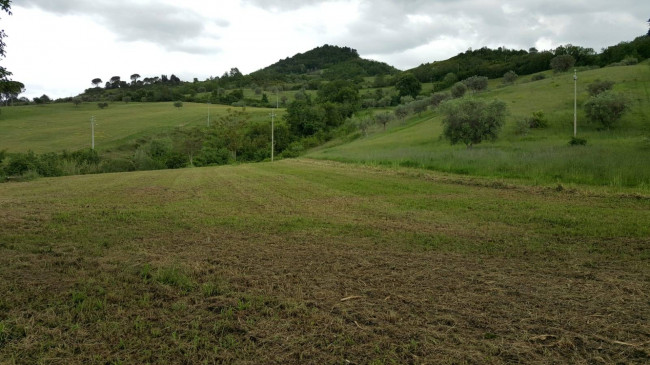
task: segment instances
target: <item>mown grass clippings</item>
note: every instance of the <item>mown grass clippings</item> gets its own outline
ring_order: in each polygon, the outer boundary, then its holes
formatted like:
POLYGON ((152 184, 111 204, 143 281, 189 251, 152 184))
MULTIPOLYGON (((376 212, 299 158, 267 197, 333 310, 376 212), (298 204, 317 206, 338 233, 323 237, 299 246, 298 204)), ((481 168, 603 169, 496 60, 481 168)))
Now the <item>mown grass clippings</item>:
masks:
POLYGON ((270 164, 38 180, 25 185, 0 185, 1 218, 0 241, 12 243, 0 248, 0 310, 1 335, 0 358, 19 363, 346 363, 564 363, 603 362, 644 363, 649 352, 648 339, 649 213, 646 200, 606 191, 530 186, 420 171, 348 165, 325 161, 296 160, 270 164), (133 196, 144 185, 161 187, 133 196))

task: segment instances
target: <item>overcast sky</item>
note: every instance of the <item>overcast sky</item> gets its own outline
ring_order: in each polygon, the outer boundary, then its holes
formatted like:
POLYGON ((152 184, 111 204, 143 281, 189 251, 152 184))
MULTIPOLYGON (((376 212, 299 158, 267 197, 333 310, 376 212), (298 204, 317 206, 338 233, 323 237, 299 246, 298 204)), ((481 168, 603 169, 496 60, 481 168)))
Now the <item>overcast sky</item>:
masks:
POLYGON ((13 0, 11 17, 2 12, 0 26, 7 34, 7 57, 0 61, 13 74, 13 79, 25 83, 27 91, 22 95, 31 98, 45 94, 53 98, 74 96, 91 86, 91 79, 98 77, 105 81, 115 75, 127 81, 134 72, 144 77, 174 74, 186 81, 221 75, 234 66, 246 74, 267 66, 279 60, 324 44, 347 46, 358 50, 362 57, 386 62, 400 69, 408 69, 423 63, 446 59, 470 48, 491 47, 551 49, 566 43, 594 48, 597 52, 604 47, 632 39, 647 32, 647 21, 650 16, 650 0, 519 0, 348 0, 332 1, 310 0, 218 0, 13 0))

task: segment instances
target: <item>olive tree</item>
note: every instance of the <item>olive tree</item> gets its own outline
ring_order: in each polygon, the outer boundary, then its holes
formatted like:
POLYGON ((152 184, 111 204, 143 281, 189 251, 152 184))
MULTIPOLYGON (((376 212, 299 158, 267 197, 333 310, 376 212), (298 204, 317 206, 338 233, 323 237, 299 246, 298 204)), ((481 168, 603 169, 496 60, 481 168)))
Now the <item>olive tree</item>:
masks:
POLYGON ((450 90, 452 97, 457 98, 463 97, 465 94, 467 90, 467 86, 463 83, 462 82, 458 82, 454 84, 450 90))
POLYGON ((441 106, 441 109, 444 115, 443 123, 444 125, 443 136, 453 144, 461 142, 468 148, 485 140, 495 140, 498 136, 500 130, 504 123, 507 111, 505 102, 496 100, 490 102, 474 99, 462 99, 444 102, 441 106))
POLYGON ((601 123, 604 127, 608 129, 616 123, 629 108, 629 101, 625 96, 611 91, 606 91, 594 96, 593 96, 586 102, 584 106, 587 116, 591 121, 601 123))

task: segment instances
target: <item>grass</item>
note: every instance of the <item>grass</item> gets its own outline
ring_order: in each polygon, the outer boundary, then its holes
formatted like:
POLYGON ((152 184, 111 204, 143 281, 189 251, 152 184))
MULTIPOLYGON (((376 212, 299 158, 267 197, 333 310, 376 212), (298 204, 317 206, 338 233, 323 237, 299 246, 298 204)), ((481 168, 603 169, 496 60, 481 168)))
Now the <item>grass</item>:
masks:
POLYGON ((0 359, 8 363, 378 363, 618 363, 644 363, 650 355, 647 304, 649 300, 650 218, 647 196, 580 189, 554 189, 511 184, 413 169, 368 167, 313 160, 289 160, 253 165, 66 177, 0 185, 0 293, 0 359))
MULTIPOLYGON (((140 137, 151 136, 177 127, 207 125, 208 108, 213 121, 225 114, 230 107, 219 105, 212 105, 192 103, 184 103, 182 108, 174 108, 172 101, 163 103, 112 103, 107 109, 98 109, 96 103, 84 103, 76 107, 71 103, 33 106, 5 107, 0 115, 0 149, 6 149, 10 152, 25 152, 29 150, 39 153, 47 152, 70 151, 90 147, 90 124, 91 115, 96 117, 95 138, 96 148, 100 151, 118 147, 133 141, 140 137)), ((253 122, 270 122, 269 109, 261 108, 247 108, 253 122)))
POLYGON ((567 145, 573 133, 573 80, 570 74, 549 75, 543 80, 530 83, 530 77, 523 77, 513 86, 502 87, 499 80, 490 80, 490 91, 467 97, 496 98, 507 101, 510 113, 499 141, 479 144, 469 151, 463 146, 452 146, 440 137, 442 133, 442 118, 436 110, 413 117, 404 124, 396 123, 384 133, 379 126, 370 136, 347 143, 333 143, 310 152, 309 157, 370 164, 408 166, 467 175, 514 179, 540 184, 583 184, 635 189, 645 192, 650 191, 650 155, 646 141, 650 133, 650 125, 647 112, 650 108, 650 95, 647 88, 650 83, 650 67, 646 64, 636 66, 615 67, 579 72, 578 105, 582 105, 588 98, 586 86, 597 79, 617 81, 614 90, 628 94, 633 106, 613 130, 600 130, 599 126, 587 122, 580 107, 578 114, 578 136, 587 140, 587 146, 573 147, 567 145), (543 111, 549 120, 549 127, 541 130, 532 130, 526 135, 515 134, 515 121, 538 110, 543 111))

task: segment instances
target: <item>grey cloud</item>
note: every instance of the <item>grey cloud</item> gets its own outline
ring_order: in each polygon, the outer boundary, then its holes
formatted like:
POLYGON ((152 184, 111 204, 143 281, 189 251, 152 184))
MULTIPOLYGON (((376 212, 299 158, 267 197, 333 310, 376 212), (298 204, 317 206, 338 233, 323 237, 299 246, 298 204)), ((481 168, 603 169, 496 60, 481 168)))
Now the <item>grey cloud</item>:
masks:
POLYGON ((17 6, 36 7, 52 13, 67 15, 85 15, 97 20, 117 35, 118 39, 124 41, 143 41, 155 43, 170 51, 181 51, 191 53, 211 53, 215 50, 198 47, 187 47, 185 42, 204 36, 205 29, 204 24, 210 23, 225 28, 229 23, 224 19, 210 20, 195 12, 178 7, 162 4, 140 3, 133 3, 129 1, 105 1, 65 0, 55 2, 47 0, 24 0, 15 2, 17 6))
POLYGON ((291 0, 279 1, 273 2, 265 0, 243 0, 242 2, 245 4, 249 4, 253 6, 272 11, 279 11, 296 10, 301 8, 310 6, 322 3, 330 2, 332 1, 316 0, 291 0))
POLYGON ((466 40, 475 47, 504 45, 511 47, 527 49, 543 38, 548 39, 555 43, 569 43, 593 47, 597 43, 603 46, 629 40, 631 28, 639 26, 641 36, 646 15, 650 13, 650 5, 634 0, 620 0, 613 6, 610 0, 569 1, 529 0, 525 1, 469 0, 406 0, 402 1, 386 0, 360 0, 360 18, 348 27, 347 33, 335 41, 357 48, 361 54, 390 55, 414 49, 442 38, 454 38, 466 40), (429 16, 433 22, 409 23, 409 16, 429 16), (638 18, 638 25, 623 21, 627 18, 638 18), (611 21, 603 23, 603 17, 611 21))

